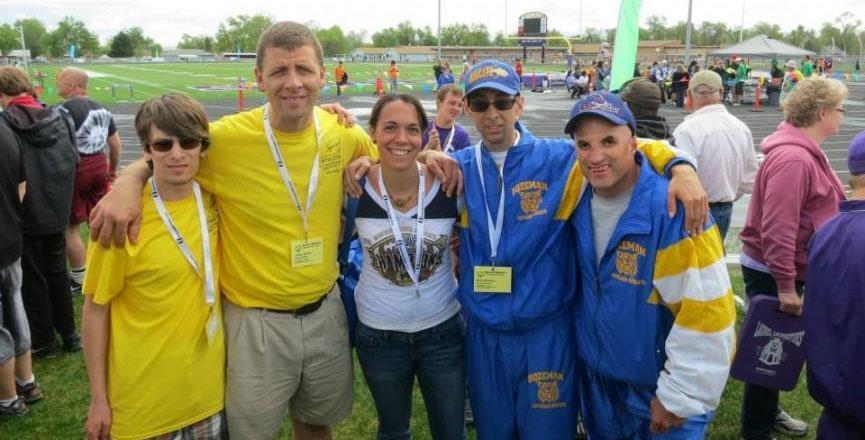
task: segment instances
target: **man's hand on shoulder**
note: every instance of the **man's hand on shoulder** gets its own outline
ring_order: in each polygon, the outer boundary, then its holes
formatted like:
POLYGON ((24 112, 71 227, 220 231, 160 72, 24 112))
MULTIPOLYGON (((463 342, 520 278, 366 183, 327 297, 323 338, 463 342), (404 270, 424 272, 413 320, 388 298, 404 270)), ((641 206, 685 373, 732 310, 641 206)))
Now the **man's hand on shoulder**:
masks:
POLYGON ((362 196, 363 192, 359 182, 368 172, 374 162, 367 156, 362 156, 355 159, 347 165, 344 170, 344 189, 351 197, 358 198, 362 196))
POLYGON ((90 238, 94 241, 98 240, 103 247, 108 248, 112 241, 119 247, 124 246, 128 235, 130 243, 136 244, 141 224, 141 200, 140 195, 144 184, 149 173, 149 169, 143 160, 139 160, 125 169, 121 176, 116 179, 112 188, 97 204, 91 212, 89 221, 90 227, 90 238))
POLYGON ((338 124, 343 126, 347 128, 351 128, 356 122, 355 117, 346 109, 339 103, 333 103, 329 104, 320 104, 319 107, 323 110, 331 114, 336 114, 338 124))
POLYGON ((695 171, 690 165, 682 164, 673 167, 671 171, 672 177, 668 192, 668 213, 671 218, 676 215, 676 200, 683 202, 685 212, 685 230, 692 236, 700 235, 708 219, 708 197, 695 171))
POLYGON ((441 151, 433 150, 425 150, 417 155, 417 161, 426 165, 430 172, 438 178, 447 196, 451 197, 455 195, 460 195, 463 191, 463 176, 458 162, 451 156, 441 151))

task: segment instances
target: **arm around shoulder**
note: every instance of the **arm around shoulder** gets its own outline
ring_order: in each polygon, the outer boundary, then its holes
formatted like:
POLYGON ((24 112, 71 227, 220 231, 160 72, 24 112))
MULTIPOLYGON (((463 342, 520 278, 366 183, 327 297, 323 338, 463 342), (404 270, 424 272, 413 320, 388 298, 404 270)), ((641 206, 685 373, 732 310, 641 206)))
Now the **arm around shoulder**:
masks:
POLYGON ((95 207, 90 216, 91 240, 98 240, 103 247, 110 246, 112 241, 118 246, 123 246, 128 236, 130 242, 135 244, 140 226, 141 200, 140 194, 145 183, 152 173, 144 159, 139 159, 124 170, 115 182, 112 188, 95 207))

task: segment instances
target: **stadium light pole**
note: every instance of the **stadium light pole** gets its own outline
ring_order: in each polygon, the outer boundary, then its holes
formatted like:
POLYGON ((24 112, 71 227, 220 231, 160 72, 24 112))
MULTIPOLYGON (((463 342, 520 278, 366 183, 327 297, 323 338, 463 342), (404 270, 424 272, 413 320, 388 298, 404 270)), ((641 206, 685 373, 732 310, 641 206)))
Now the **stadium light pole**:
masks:
POLYGON ((19 32, 22 51, 22 54, 24 58, 24 63, 25 71, 28 75, 30 74, 29 69, 29 57, 26 51, 27 51, 25 41, 23 29, 23 25, 16 27, 19 32))
POLYGON ((688 12, 686 28, 686 38, 685 45, 684 62, 687 66, 690 61, 691 42, 692 24, 692 4, 693 0, 688 0, 688 12))
POLYGON ((437 34, 438 40, 437 55, 438 61, 440 64, 442 58, 441 47, 441 0, 438 0, 438 15, 437 34))

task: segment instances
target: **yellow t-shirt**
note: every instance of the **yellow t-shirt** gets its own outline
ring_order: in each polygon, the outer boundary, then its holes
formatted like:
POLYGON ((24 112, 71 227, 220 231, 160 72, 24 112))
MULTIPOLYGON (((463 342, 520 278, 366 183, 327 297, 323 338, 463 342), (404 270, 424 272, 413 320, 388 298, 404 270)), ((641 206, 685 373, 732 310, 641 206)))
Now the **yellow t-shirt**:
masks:
MULTIPOLYGON (((353 159, 362 155, 377 156, 377 151, 367 134, 357 125, 348 129, 337 124, 336 116, 316 108, 322 132, 319 180, 309 219, 308 239, 323 238, 323 263, 304 267, 291 267, 291 242, 304 238, 303 222, 277 169, 264 133, 263 107, 246 112, 225 117, 210 126, 211 146, 202 162, 198 177, 203 187, 216 195, 220 213, 221 289, 226 298, 239 306, 279 309, 293 309, 315 301, 332 287, 339 275, 336 258, 340 229, 340 217, 343 200, 343 167, 353 159)), ((312 124, 301 133, 274 132, 302 207, 306 207, 311 167, 315 153, 315 130, 312 124)))
MULTIPOLYGON (((138 244, 104 249, 100 246, 89 246, 87 262, 88 269, 83 290, 97 304, 110 306, 110 333, 108 353, 107 390, 113 417, 111 436, 118 439, 146 438, 174 431, 213 415, 224 408, 225 360, 224 339, 218 293, 213 312, 218 319, 217 331, 208 345, 205 327, 210 312, 205 300, 204 278, 197 275, 167 231, 150 196, 149 185, 145 185, 142 195, 143 218, 138 244)), ((164 203, 203 272, 201 231, 195 199, 191 196, 183 200, 164 203)), ((204 193, 214 263, 218 259, 217 242, 218 215, 213 197, 204 193)), ((218 279, 218 264, 214 264, 214 272, 218 279)))

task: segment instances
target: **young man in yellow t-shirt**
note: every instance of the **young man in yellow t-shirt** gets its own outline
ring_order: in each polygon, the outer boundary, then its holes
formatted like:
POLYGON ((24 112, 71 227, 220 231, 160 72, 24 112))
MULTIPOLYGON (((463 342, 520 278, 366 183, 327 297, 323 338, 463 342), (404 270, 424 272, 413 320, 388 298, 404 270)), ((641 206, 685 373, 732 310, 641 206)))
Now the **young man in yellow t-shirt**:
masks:
MULTIPOLYGON (((220 214, 220 290, 225 299, 223 316, 226 330, 226 414, 232 439, 274 439, 289 411, 295 439, 328 438, 331 425, 349 416, 353 397, 353 373, 346 318, 336 284, 338 274, 337 255, 343 194, 343 172, 346 164, 357 157, 378 155, 370 139, 360 127, 346 128, 337 124, 337 117, 315 107, 326 78, 321 47, 313 32, 301 24, 283 21, 268 28, 260 38, 255 71, 259 87, 269 98, 265 106, 223 118, 210 126, 211 146, 196 178, 206 190, 215 195, 220 214)), ((107 226, 99 236, 106 245, 111 234, 123 238, 128 224, 141 209, 138 195, 149 172, 141 162, 129 166, 95 212, 105 216, 107 226)), ((103 223, 94 218, 94 232, 103 223)))
POLYGON ((217 238, 218 215, 213 197, 200 189, 194 178, 198 170, 200 158, 210 143, 206 113, 199 103, 185 95, 167 94, 145 102, 136 115, 135 126, 144 148, 144 155, 153 171, 153 177, 140 195, 143 211, 141 228, 137 243, 108 249, 91 245, 88 254, 88 269, 83 288, 85 299, 83 316, 84 352, 90 381, 91 401, 86 425, 88 437, 94 439, 187 438, 191 432, 198 439, 228 439, 224 411, 225 353, 220 304, 217 286, 218 261, 217 238))

